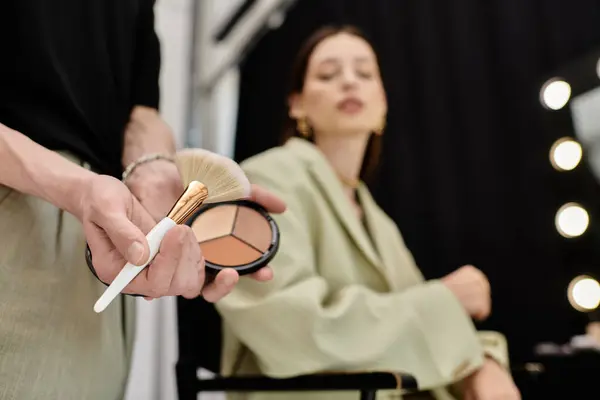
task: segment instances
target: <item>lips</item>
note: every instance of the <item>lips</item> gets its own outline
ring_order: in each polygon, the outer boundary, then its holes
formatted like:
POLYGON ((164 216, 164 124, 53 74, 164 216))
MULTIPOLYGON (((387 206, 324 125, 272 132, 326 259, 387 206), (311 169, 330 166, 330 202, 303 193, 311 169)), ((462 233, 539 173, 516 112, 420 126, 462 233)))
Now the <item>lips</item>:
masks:
POLYGON ((338 103, 338 104, 337 108, 342 111, 345 112, 350 113, 354 113, 359 111, 364 107, 363 102, 358 99, 354 98, 348 98, 338 103))

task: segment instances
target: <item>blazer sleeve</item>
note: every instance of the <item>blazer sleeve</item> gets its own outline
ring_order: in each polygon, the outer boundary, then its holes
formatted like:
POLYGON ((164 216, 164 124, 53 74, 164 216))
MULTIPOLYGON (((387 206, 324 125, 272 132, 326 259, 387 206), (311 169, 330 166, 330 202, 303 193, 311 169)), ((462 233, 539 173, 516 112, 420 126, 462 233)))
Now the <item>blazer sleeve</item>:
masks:
POLYGON ((386 370, 412 373, 418 380, 421 388, 426 389, 449 384, 458 381, 482 365, 483 351, 473 324, 451 292, 439 281, 430 281, 401 292, 379 293, 361 285, 349 285, 338 291, 333 291, 327 281, 320 276, 313 257, 315 250, 309 220, 318 216, 307 215, 306 206, 310 201, 310 196, 284 179, 275 179, 259 174, 248 173, 250 180, 274 192, 286 201, 288 208, 284 214, 274 216, 280 228, 281 240, 279 253, 271 263, 275 277, 271 282, 261 283, 243 277, 232 293, 215 305, 231 333, 253 353, 263 373, 275 377, 286 377, 323 371, 386 370))
POLYGON ((494 360, 510 373, 510 364, 507 341, 505 336, 499 332, 493 331, 479 331, 478 333, 483 349, 485 356, 494 360))
MULTIPOLYGON (((510 370, 508 347, 506 338, 502 333, 494 331, 478 331, 478 336, 485 356, 494 360, 507 370, 510 370)), ((394 221, 385 216, 388 220, 390 225, 393 229, 393 236, 401 249, 403 249, 403 255, 407 260, 407 264, 415 266, 415 272, 422 280, 423 277, 416 265, 415 261, 406 245, 401 233, 394 221)))

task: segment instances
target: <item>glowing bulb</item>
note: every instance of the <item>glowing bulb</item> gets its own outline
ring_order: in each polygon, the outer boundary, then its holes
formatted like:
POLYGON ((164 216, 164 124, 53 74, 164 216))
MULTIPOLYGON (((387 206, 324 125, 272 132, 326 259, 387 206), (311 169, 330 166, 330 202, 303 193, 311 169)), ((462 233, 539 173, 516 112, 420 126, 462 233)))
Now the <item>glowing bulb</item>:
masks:
POLYGON ((570 99, 571 93, 571 86, 565 81, 557 79, 552 79, 543 85, 540 95, 542 105, 552 110, 558 110, 564 107, 570 99))
POLYGON ((575 278, 570 282, 568 289, 568 298, 571 305, 577 310, 582 312, 595 310, 600 304, 600 285, 597 280, 588 276, 583 275, 575 278))
POLYGON ((556 228, 561 235, 567 238, 571 238, 582 235, 587 230, 589 223, 589 216, 586 210, 576 203, 569 203, 562 206, 558 211, 555 218, 555 222, 556 228))
POLYGON ((558 170, 567 171, 574 169, 579 163, 582 157, 582 148, 580 144, 571 138, 563 138, 556 141, 553 145, 550 151, 550 161, 554 168, 558 170))

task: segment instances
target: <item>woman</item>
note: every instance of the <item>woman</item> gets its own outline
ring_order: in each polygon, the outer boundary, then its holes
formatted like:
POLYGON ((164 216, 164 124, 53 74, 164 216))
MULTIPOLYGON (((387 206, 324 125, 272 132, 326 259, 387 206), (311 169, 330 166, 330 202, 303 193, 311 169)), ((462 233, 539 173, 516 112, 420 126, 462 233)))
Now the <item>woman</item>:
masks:
MULTIPOLYGON (((216 305, 224 320, 223 374, 256 373, 282 377, 336 370, 386 370, 403 371, 415 375, 425 398, 452 399, 451 392, 467 399, 519 399, 519 394, 507 369, 507 355, 504 337, 494 332, 477 333, 471 319, 485 319, 490 311, 489 285, 484 275, 474 267, 466 266, 440 280, 425 282, 393 221, 377 206, 363 182, 376 165, 387 109, 386 98, 375 54, 368 41, 353 27, 329 28, 316 32, 300 52, 289 100, 290 137, 283 146, 267 151, 244 162, 243 167, 252 181, 264 185, 284 198, 288 206, 287 213, 275 217, 281 229, 280 251, 272 264, 276 272, 274 280, 266 285, 243 280, 230 296, 216 305)), ((247 394, 246 398, 292 398, 355 399, 356 393, 327 393, 318 394, 247 394)), ((381 398, 398 398, 400 393, 381 392, 381 398)))

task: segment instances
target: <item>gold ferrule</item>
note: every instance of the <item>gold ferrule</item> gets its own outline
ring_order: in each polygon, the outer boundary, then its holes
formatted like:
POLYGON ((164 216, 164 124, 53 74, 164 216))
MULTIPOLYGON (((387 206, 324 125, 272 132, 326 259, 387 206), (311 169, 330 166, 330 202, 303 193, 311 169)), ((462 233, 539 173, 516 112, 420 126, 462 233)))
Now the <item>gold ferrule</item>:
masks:
POLYGON ((187 187, 183 193, 168 214, 168 218, 172 219, 178 225, 185 223, 189 217, 193 215, 208 197, 208 190, 206 186, 200 182, 196 181, 192 181, 187 187))

